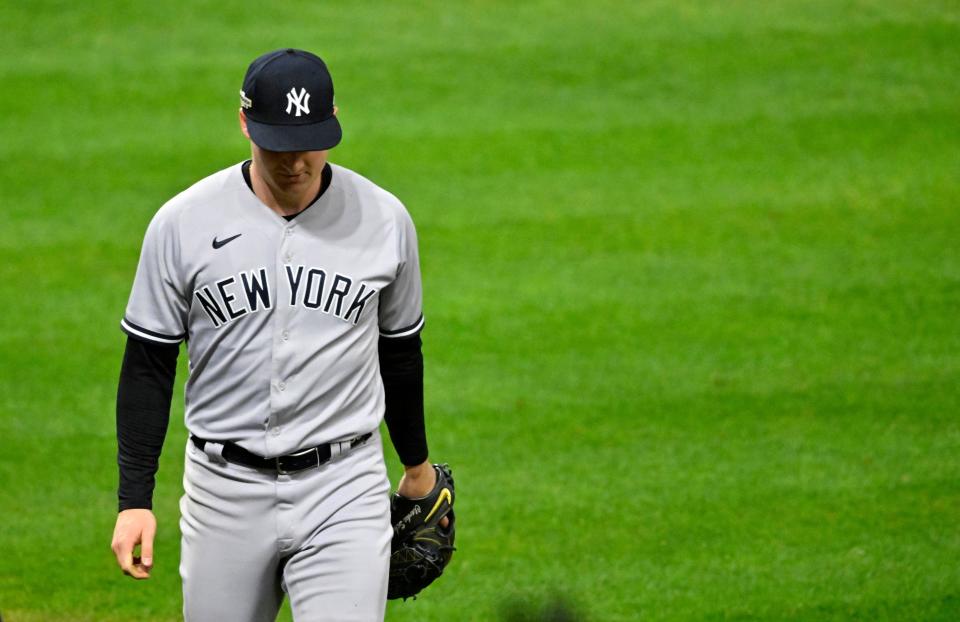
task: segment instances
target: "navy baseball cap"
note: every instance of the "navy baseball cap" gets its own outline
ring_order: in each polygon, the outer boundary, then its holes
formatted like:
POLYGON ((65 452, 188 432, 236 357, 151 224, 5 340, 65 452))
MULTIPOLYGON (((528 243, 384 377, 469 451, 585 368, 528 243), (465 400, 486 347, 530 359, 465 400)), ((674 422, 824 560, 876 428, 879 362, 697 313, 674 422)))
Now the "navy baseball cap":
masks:
POLYGON ((254 143, 263 149, 280 152, 325 150, 336 146, 342 138, 341 126, 334 114, 334 89, 331 77, 324 62, 314 54, 301 50, 289 48, 270 52, 255 59, 248 67, 240 94, 249 134, 254 143))

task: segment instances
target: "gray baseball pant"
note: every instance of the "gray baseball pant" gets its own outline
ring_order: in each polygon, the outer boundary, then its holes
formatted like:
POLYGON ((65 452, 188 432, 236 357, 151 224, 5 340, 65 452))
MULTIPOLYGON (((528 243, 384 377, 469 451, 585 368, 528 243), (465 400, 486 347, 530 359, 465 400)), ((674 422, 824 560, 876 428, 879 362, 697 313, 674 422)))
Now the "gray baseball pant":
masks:
POLYGON ((295 622, 336 621, 380 621, 384 618, 392 530, 389 518, 389 484, 378 430, 366 443, 350 450, 318 468, 282 475, 222 461, 214 443, 201 450, 188 441, 185 461, 184 494, 181 500, 181 565, 185 622, 274 622, 285 592, 289 595, 295 622))

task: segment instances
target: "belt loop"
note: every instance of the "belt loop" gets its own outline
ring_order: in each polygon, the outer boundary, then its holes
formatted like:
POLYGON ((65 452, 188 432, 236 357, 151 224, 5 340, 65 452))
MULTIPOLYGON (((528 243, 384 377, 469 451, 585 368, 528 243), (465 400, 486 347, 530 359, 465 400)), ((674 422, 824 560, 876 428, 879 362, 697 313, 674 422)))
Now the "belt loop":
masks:
POLYGON ((330 459, 332 460, 367 441, 372 436, 372 432, 343 441, 337 442, 333 442, 329 444, 331 455, 330 459))
POLYGON ((344 453, 350 449, 350 441, 345 441, 343 442, 336 442, 330 443, 331 461, 344 453))
POLYGON ((210 441, 206 441, 203 448, 204 453, 213 461, 223 465, 227 462, 223 456, 224 445, 220 443, 210 441))

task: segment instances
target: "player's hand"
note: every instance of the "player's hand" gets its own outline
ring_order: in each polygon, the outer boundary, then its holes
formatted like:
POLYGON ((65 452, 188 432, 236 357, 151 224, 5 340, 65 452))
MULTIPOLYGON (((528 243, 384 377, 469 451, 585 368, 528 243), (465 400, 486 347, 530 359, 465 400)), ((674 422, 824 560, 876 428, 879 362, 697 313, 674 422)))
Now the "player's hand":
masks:
POLYGON ((125 574, 139 580, 149 578, 153 563, 153 547, 156 530, 156 520, 154 514, 149 509, 129 509, 120 512, 118 516, 111 545, 118 564, 125 574), (140 545, 140 555, 134 555, 135 546, 140 545))
MULTIPOLYGON (((432 464, 428 461, 425 461, 419 465, 404 467, 405 471, 398 485, 398 494, 409 499, 419 499, 429 494, 433 489, 437 482, 437 474, 432 464)), ((449 522, 448 518, 444 517, 440 522, 441 527, 446 527, 449 522)))

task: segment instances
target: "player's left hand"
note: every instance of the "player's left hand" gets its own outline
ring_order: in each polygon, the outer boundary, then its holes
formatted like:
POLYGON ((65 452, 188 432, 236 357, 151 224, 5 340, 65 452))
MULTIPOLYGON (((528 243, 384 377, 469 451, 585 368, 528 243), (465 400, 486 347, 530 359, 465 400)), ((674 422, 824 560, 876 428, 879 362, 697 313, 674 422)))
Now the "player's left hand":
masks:
POLYGON ((451 470, 447 464, 427 465, 434 473, 431 477, 417 469, 412 473, 408 470, 400 489, 391 499, 391 520, 394 532, 391 548, 390 570, 387 595, 388 599, 414 597, 441 575, 451 560, 454 551, 455 521, 453 506, 455 501, 454 483, 451 470), (434 483, 428 492, 422 493, 428 481, 434 483))
MULTIPOLYGON (((405 471, 399 483, 397 493, 408 499, 417 499, 422 498, 429 494, 435 486, 437 481, 437 474, 435 469, 429 461, 424 461, 422 464, 410 467, 405 465, 405 471)), ((445 516, 440 522, 441 527, 447 528, 450 520, 445 516)))

